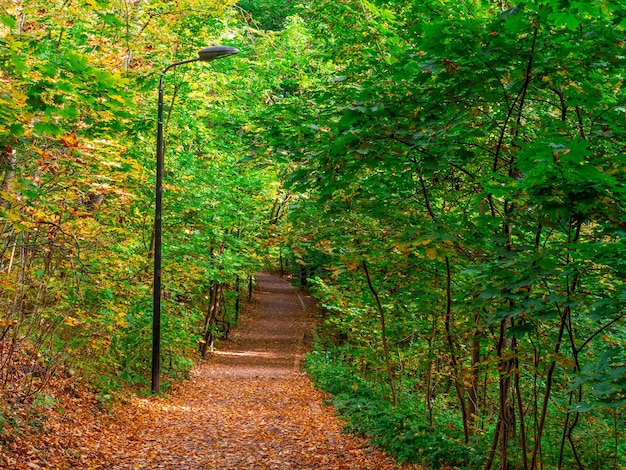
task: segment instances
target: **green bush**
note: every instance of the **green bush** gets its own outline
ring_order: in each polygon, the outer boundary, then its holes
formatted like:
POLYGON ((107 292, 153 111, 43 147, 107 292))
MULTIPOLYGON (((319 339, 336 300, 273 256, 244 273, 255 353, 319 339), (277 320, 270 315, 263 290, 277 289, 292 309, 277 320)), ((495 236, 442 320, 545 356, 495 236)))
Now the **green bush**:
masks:
POLYGON ((400 463, 412 462, 434 468, 449 466, 467 469, 480 468, 485 461, 485 454, 478 442, 469 445, 465 444, 461 429, 452 422, 454 416, 444 417, 450 421, 447 425, 432 428, 425 422, 422 414, 412 405, 413 401, 409 398, 394 409, 380 385, 369 382, 344 363, 341 358, 346 356, 348 346, 335 346, 323 351, 318 343, 313 351, 307 356, 306 368, 318 387, 333 396, 331 400, 341 418, 346 421, 345 431, 357 435, 363 436, 392 456, 400 463))

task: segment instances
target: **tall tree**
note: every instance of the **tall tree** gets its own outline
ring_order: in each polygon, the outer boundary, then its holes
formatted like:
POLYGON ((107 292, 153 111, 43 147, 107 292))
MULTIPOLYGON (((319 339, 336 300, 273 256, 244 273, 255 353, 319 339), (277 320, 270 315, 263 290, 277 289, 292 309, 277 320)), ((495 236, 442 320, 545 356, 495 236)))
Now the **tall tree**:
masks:
MULTIPOLYGON (((603 421, 606 443, 621 432, 613 423, 613 410, 623 404, 622 362, 624 339, 619 326, 624 320, 623 276, 624 181, 622 140, 624 135, 623 80, 624 20, 620 5, 583 2, 534 1, 514 6, 487 2, 459 5, 453 2, 318 2, 301 11, 321 56, 334 65, 324 87, 312 94, 318 106, 304 110, 300 100, 291 109, 304 121, 297 142, 279 128, 276 132, 297 166, 288 180, 299 195, 291 208, 295 258, 319 276, 316 285, 331 313, 329 321, 352 346, 342 353, 362 365, 360 369, 374 383, 382 372, 379 356, 367 354, 372 334, 381 335, 365 317, 368 284, 358 282, 359 256, 366 254, 370 272, 381 272, 387 286, 376 293, 388 314, 388 342, 397 344, 393 369, 404 372, 431 407, 433 369, 441 391, 456 388, 454 406, 467 443, 480 439, 485 468, 537 468, 542 465, 586 467, 596 460, 614 462, 617 449, 606 444, 607 458, 583 440, 597 418, 603 421), (546 447, 546 434, 562 443, 546 447), (600 376, 607 378, 603 387, 595 387, 600 376)), ((448 463, 468 466, 468 460, 448 463)))

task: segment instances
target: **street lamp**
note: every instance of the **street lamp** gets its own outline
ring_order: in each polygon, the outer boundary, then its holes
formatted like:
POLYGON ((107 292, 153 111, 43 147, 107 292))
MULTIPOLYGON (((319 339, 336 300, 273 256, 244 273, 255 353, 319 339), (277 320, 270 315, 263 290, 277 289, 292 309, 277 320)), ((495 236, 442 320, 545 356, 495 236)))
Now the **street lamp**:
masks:
POLYGON ((238 53, 238 49, 227 46, 213 46, 202 49, 198 52, 198 57, 171 64, 164 68, 160 76, 158 92, 158 110, 157 133, 155 203, 154 238, 154 273, 153 294, 152 371, 152 392, 156 394, 160 393, 160 334, 161 312, 161 281, 162 225, 162 196, 163 188, 162 184, 164 163, 163 136, 163 83, 166 72, 172 68, 180 65, 198 61, 207 62, 238 53))

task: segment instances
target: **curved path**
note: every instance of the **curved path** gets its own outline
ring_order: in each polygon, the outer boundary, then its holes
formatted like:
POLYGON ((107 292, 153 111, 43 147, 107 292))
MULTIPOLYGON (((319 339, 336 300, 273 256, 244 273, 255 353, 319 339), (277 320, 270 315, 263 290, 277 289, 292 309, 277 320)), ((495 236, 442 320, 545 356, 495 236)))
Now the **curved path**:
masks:
POLYGON ((164 397, 138 398, 114 411, 116 417, 97 442, 99 463, 89 458, 84 468, 199 470, 298 469, 394 469, 394 464, 362 440, 343 435, 331 408, 322 404, 324 397, 312 385, 300 367, 315 308, 313 301, 284 280, 267 274, 259 274, 257 290, 252 301, 246 308, 245 320, 208 360, 192 371, 191 377, 164 397))

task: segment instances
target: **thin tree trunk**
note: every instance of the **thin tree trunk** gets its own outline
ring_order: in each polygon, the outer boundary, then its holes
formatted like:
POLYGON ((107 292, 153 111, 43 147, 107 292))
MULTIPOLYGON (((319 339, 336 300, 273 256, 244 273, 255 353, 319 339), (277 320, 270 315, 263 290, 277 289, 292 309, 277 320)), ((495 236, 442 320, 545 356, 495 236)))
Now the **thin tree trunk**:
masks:
POLYGON ((373 286, 366 262, 363 259, 362 264, 366 277, 368 286, 375 299, 381 322, 381 340, 383 348, 389 384, 392 394, 393 407, 397 407, 397 394, 394 382, 386 335, 386 331, 385 312, 383 308, 377 292, 373 286))
POLYGON ((239 319, 240 307, 241 291, 240 282, 240 278, 239 274, 236 275, 235 286, 236 295, 235 306, 235 323, 238 323, 239 319))
POLYGON ((469 442, 470 435, 467 408, 465 398, 465 391, 460 378, 460 370, 455 350, 455 345, 452 337, 450 324, 451 324, 452 307, 451 288, 451 271, 449 257, 445 256, 446 270, 446 309, 444 317, 444 324, 451 362, 454 372, 453 382, 461 408, 465 443, 469 442))
POLYGON ((553 357, 555 358, 550 363, 546 377, 546 384, 539 421, 537 428, 531 460, 530 469, 535 470, 537 467, 537 460, 541 447, 543 430, 544 430, 551 390, 553 383, 553 376, 556 366, 556 358, 560 350, 566 322, 566 316, 569 312, 568 308, 562 315, 558 331, 557 340, 554 349, 553 357))
POLYGON ((467 416, 470 433, 474 433, 476 427, 476 423, 478 415, 479 405, 479 401, 478 390, 480 385, 477 370, 477 366, 480 362, 480 337, 477 328, 479 320, 479 315, 477 311, 474 315, 473 321, 475 330, 471 342, 471 367, 472 379, 468 391, 468 407, 467 416))
POLYGON ((497 347, 497 357, 500 359, 498 364, 499 372, 499 406, 498 419, 487 464, 485 468, 489 470, 493 465, 499 444, 500 452, 500 470, 506 470, 509 468, 508 456, 508 442, 515 437, 515 416, 514 405, 510 399, 511 385, 511 373, 513 366, 513 359, 502 360, 504 349, 511 349, 511 340, 505 336, 511 319, 507 318, 500 322, 500 326, 497 347))
MULTIPOLYGON (((429 424, 430 428, 434 427, 432 396, 433 388, 432 384, 432 380, 433 360, 429 359, 427 375, 425 379, 426 395, 426 405, 428 413, 429 424)), ((432 355, 432 337, 428 338, 429 352, 429 358, 433 356, 432 355)))
POLYGON ((519 440, 521 449, 522 461, 522 467, 524 470, 528 470, 528 460, 526 444, 526 434, 525 417, 523 405, 523 398, 520 385, 520 380, 519 358, 517 354, 517 343, 515 338, 513 338, 513 349, 515 352, 514 367, 516 371, 514 377, 514 386, 520 424, 519 426, 520 430, 520 438, 519 440))
POLYGON ((208 310, 205 318, 204 333, 204 340, 201 346, 201 357, 206 358, 207 351, 212 350, 215 337, 211 328, 215 321, 219 306, 221 291, 224 284, 216 282, 211 290, 208 310))

